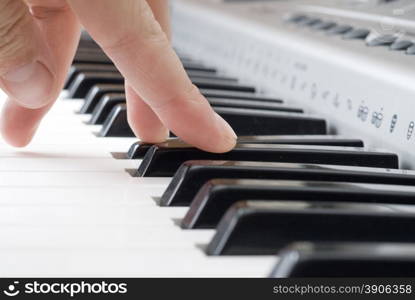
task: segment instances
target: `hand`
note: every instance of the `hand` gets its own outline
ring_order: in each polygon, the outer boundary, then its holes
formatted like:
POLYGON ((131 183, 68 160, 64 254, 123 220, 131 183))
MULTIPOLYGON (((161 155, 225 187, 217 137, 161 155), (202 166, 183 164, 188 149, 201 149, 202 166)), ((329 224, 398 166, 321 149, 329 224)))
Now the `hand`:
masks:
POLYGON ((148 142, 162 142, 168 137, 168 128, 185 141, 207 151, 216 152, 225 152, 232 149, 236 141, 236 136, 228 124, 212 110, 207 101, 190 81, 177 56, 170 46, 168 21, 167 0, 0 0, 0 87, 8 94, 9 98, 3 109, 0 126, 3 137, 11 144, 19 147, 27 145, 33 137, 42 118, 48 111, 61 91, 79 39, 81 24, 90 34, 112 60, 125 78, 129 124, 137 136, 148 142))

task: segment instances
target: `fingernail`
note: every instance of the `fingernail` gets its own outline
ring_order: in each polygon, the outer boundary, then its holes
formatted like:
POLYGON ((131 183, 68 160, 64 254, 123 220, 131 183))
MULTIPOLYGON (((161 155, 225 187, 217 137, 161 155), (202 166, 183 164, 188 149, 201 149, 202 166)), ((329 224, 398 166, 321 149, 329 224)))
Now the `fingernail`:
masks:
POLYGON ((228 144, 227 143, 227 148, 229 148, 229 150, 235 146, 237 138, 237 136, 233 129, 232 128, 221 116, 216 113, 215 113, 217 124, 218 128, 219 127, 223 134, 228 144))
POLYGON ((33 109, 42 107, 49 102, 50 93, 53 83, 53 77, 49 70, 40 62, 35 62, 20 67, 3 75, 3 81, 6 92, 9 96, 21 104, 22 106, 33 109))

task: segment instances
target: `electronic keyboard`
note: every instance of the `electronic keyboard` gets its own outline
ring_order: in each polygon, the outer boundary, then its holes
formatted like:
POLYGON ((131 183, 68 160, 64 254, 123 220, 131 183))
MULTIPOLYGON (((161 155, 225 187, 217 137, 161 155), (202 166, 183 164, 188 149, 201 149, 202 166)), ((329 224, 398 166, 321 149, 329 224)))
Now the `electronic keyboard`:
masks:
POLYGON ((0 141, 0 223, 0 275, 5 277, 350 277, 415 276, 415 175, 412 148, 414 123, 412 113, 415 42, 410 1, 312 1, 301 0, 259 1, 177 0, 172 3, 175 48, 189 76, 217 113, 230 123, 238 135, 237 146, 227 154, 207 153, 183 142, 173 134, 164 143, 150 144, 135 138, 127 122, 124 79, 109 59, 87 34, 83 35, 60 98, 43 121, 33 142, 25 149, 15 149, 0 141))

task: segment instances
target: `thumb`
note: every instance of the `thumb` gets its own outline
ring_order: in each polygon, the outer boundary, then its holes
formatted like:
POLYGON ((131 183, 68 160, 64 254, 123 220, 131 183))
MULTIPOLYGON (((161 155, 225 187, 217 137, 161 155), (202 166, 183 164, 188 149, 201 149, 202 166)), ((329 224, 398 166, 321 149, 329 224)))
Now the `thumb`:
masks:
POLYGON ((48 53, 47 45, 43 40, 42 33, 40 28, 32 16, 28 7, 22 0, 0 0, 0 86, 8 95, 12 99, 24 107, 33 109, 43 107, 51 101, 50 96, 53 87, 54 77, 50 69, 46 64, 48 53))

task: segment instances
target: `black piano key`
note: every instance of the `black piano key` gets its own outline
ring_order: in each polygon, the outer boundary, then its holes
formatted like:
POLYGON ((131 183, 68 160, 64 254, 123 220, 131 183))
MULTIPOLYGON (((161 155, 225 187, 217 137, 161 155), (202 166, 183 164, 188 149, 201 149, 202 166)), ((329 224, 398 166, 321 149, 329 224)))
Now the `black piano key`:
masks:
MULTIPOLYGON (((114 64, 111 60, 94 40, 90 39, 85 40, 81 39, 79 47, 76 53, 73 62, 74 63, 102 64, 114 64)), ((195 61, 192 59, 181 56, 179 56, 185 69, 192 71, 199 71, 212 73, 216 73, 218 71, 212 67, 206 66, 202 63, 195 61)))
POLYGON ((256 89, 252 86, 241 85, 236 83, 228 82, 223 83, 215 81, 212 81, 208 79, 198 79, 192 81, 194 85, 198 87, 200 89, 205 89, 222 90, 227 91, 246 92, 255 93, 256 89))
POLYGON ((330 146, 353 147, 363 147, 364 145, 363 141, 360 139, 345 138, 345 137, 334 135, 256 135, 252 136, 238 136, 238 143, 267 144, 280 144, 303 145, 330 146))
POLYGON ((249 162, 227 161, 187 161, 180 166, 161 198, 159 202, 161 206, 186 206, 190 204, 204 183, 215 178, 228 179, 264 179, 287 180, 306 180, 329 181, 364 183, 371 183, 405 185, 415 186, 415 172, 404 170, 340 166, 278 163, 249 162))
POLYGON ((250 92, 237 92, 233 91, 215 90, 203 89, 204 88, 200 89, 200 91, 206 98, 216 98, 229 99, 246 100, 267 101, 279 103, 283 103, 283 100, 277 98, 260 95, 250 92))
MULTIPOLYGON (((252 93, 234 92, 225 91, 205 90, 202 89, 201 92, 203 95, 209 99, 214 99, 218 98, 223 99, 249 100, 258 101, 263 101, 279 103, 283 103, 283 101, 279 99, 275 98, 271 98, 260 96, 256 94, 252 93)), ((92 102, 86 106, 88 108, 82 108, 83 113, 91 113, 98 100, 101 98, 103 93, 101 92, 97 98, 93 100, 88 94, 86 98, 86 102, 92 102)), ((103 92, 105 92, 106 87, 109 86, 109 92, 115 92, 115 93, 124 91, 124 84, 98 84, 98 86, 102 86, 103 92)), ((89 92, 91 95, 92 88, 89 92)))
POLYGON ((237 80, 233 78, 220 76, 215 75, 215 76, 208 75, 196 74, 192 72, 187 73, 192 82, 196 84, 200 81, 204 81, 209 82, 213 84, 218 84, 223 85, 228 84, 233 86, 238 84, 237 80))
POLYGON ((73 63, 94 64, 106 64, 113 65, 113 63, 109 57, 105 55, 106 54, 102 52, 98 53, 87 53, 77 52, 73 60, 73 63))
POLYGON ((95 108, 88 123, 91 124, 96 125, 103 124, 111 112, 114 107, 119 104, 123 104, 126 102, 125 95, 124 93, 117 93, 119 94, 113 93, 115 94, 106 94, 98 104, 95 108))
POLYGON ((98 49, 102 51, 100 48, 100 46, 88 35, 84 32, 82 32, 81 39, 80 39, 77 51, 83 50, 86 49, 98 49))
POLYGON ((387 153, 363 151, 358 148, 351 149, 344 147, 330 147, 303 145, 272 145, 250 144, 237 144, 235 148, 229 152, 225 153, 209 153, 190 146, 183 145, 179 145, 169 142, 154 145, 148 150, 139 167, 136 176, 172 177, 176 171, 183 162, 190 160, 224 160, 247 161, 280 162, 287 162, 360 166, 387 168, 398 168, 398 155, 391 153, 387 153))
MULTIPOLYGON (((140 142, 136 142, 131 145, 126 154, 126 158, 129 159, 136 159, 143 158, 148 150, 155 144, 151 143, 141 141, 138 141, 140 142)), ((171 139, 174 140, 176 140, 176 138, 171 139)))
POLYGON ((107 94, 116 93, 124 93, 125 89, 123 84, 97 84, 92 87, 89 91, 85 98, 85 101, 79 112, 79 113, 84 114, 88 114, 92 113, 95 108, 102 98, 104 96, 107 94))
MULTIPOLYGON (((106 72, 84 72, 80 73, 74 78, 72 82, 68 88, 69 91, 68 96, 70 98, 84 98, 92 87, 96 84, 103 84, 107 83, 112 84, 124 84, 124 77, 118 72, 104 71, 106 72)), ((225 90, 244 90, 251 91, 251 87, 245 86, 240 85, 231 81, 227 82, 219 79, 211 78, 190 77, 194 85, 206 88, 221 88, 225 90)))
POLYGON ((182 62, 183 66, 186 71, 194 71, 208 73, 214 74, 218 72, 217 71, 216 69, 212 67, 206 66, 202 64, 191 62, 184 60, 182 60, 182 62))
POLYGON ((101 47, 96 43, 92 39, 92 43, 91 41, 81 41, 76 52, 76 54, 92 53, 97 54, 105 55, 105 54, 101 47))
POLYGON ((75 79, 80 73, 87 72, 118 72, 116 67, 114 65, 102 64, 82 64, 78 63, 72 65, 68 73, 66 82, 64 88, 68 89, 75 79))
POLYGON ((82 47, 83 43, 92 43, 96 45, 97 46, 98 46, 94 40, 92 38, 87 31, 82 30, 81 33, 79 45, 79 47, 82 47))
MULTIPOLYGON (((237 108, 249 109, 249 113, 252 113, 251 109, 255 108, 255 112, 259 110, 273 111, 277 112, 294 113, 299 114, 303 112, 303 110, 298 108, 290 107, 282 105, 278 103, 273 103, 269 102, 242 100, 238 101, 234 99, 230 100, 222 99, 212 99, 208 101, 214 109, 220 114, 223 108, 239 109, 237 108)), ((239 129, 233 124, 230 125, 235 127, 234 129, 237 133, 242 131, 242 129, 239 129)), ((260 127, 259 121, 253 119, 252 122, 259 125, 256 126, 260 127)), ((120 104, 121 97, 122 97, 120 93, 117 98, 120 104)), ((246 126, 250 126, 245 122, 243 125, 246 126)), ((255 129, 251 125, 252 131, 255 129)), ((125 94, 124 96, 124 103, 125 101, 125 94)), ((262 121, 262 114, 260 118, 262 121)), ((240 121, 243 122, 245 119, 240 121)), ((92 123, 95 124, 100 124, 98 123, 92 123)), ((302 121, 304 119, 299 119, 302 121)))
MULTIPOLYGON (((242 136, 238 137, 237 142, 240 144, 246 143, 257 144, 280 144, 303 145, 337 146, 352 147, 363 147, 364 145, 363 141, 359 139, 355 139, 343 138, 338 136, 322 135, 321 136, 315 135, 279 135, 281 136, 273 135, 267 136, 242 136)), ((129 159, 136 159, 143 158, 148 149, 155 144, 143 142, 137 142, 132 144, 127 153, 126 157, 129 159)), ((187 145, 186 143, 176 138, 167 140, 178 144, 187 145)))
POLYGON ((402 204, 410 204, 415 203, 415 188, 403 186, 372 184, 305 181, 264 180, 242 179, 214 179, 205 183, 196 195, 191 203, 188 211, 181 224, 183 228, 189 229, 194 228, 215 228, 222 217, 229 208, 235 203, 242 200, 259 199, 263 201, 288 200, 296 200, 319 201, 372 202, 402 204))
POLYGON ((411 243, 415 242, 415 219, 414 206, 402 205, 373 204, 332 202, 328 203, 299 201, 289 202, 276 202, 244 201, 236 204, 229 210, 221 221, 213 238, 206 248, 207 255, 270 255, 275 254, 285 246, 297 241, 340 242, 388 242, 411 243))
MULTIPOLYGON (((116 73, 120 74, 118 70, 115 65, 107 64, 92 64, 80 63, 76 63, 71 66, 69 71, 65 85, 65 89, 68 89, 77 76, 81 73, 98 72, 103 72, 108 73, 106 72, 116 73)), ((211 72, 207 72, 200 70, 196 71, 192 70, 188 70, 187 73, 189 77, 196 79, 200 79, 215 80, 219 82, 226 82, 235 83, 238 81, 236 78, 221 76, 211 72)))
POLYGON ((91 44, 90 46, 82 47, 78 48, 76 54, 77 55, 81 55, 92 54, 100 56, 104 56, 105 54, 101 48, 98 46, 97 48, 96 44, 91 44))
POLYGON ((415 244, 393 243, 367 243, 303 242, 289 245, 278 253, 278 262, 272 271, 269 277, 275 278, 334 277, 361 277, 373 278, 376 277, 415 277, 415 244))
POLYGON ((222 107, 216 107, 215 110, 219 115, 229 123, 236 133, 238 135, 280 135, 299 134, 303 135, 308 134, 327 134, 327 128, 326 121, 323 119, 300 114, 272 111, 268 111, 256 109, 249 109, 222 107))
POLYGON ((277 135, 292 134, 305 135, 303 134, 319 135, 327 133, 326 120, 297 113, 274 111, 255 109, 248 109, 225 107, 218 107, 214 106, 213 110, 226 120, 238 135, 277 135))
POLYGON ((113 84, 124 84, 124 78, 119 73, 103 72, 86 72, 84 73, 80 73, 74 80, 69 88, 68 93, 68 98, 85 98, 85 97, 93 86, 97 84, 106 84, 104 83, 113 84))
POLYGON ((107 58, 106 54, 102 51, 102 49, 92 46, 88 46, 86 47, 78 48, 75 54, 75 58, 73 62, 74 64, 81 63, 87 63, 85 62, 76 62, 79 61, 87 61, 87 59, 91 56, 96 56, 101 58, 105 57, 107 58))
POLYGON ((101 130, 98 136, 105 137, 133 137, 134 135, 128 123, 127 118, 127 109, 125 104, 117 104, 113 109, 108 117, 105 121, 101 130))
POLYGON ((215 80, 223 82, 236 83, 238 82, 238 79, 233 77, 224 76, 213 73, 206 72, 200 71, 194 71, 188 70, 187 72, 188 76, 192 79, 200 79, 215 80))
POLYGON ((276 111, 286 112, 303 113, 303 109, 292 107, 286 106, 279 103, 262 101, 250 100, 227 99, 225 98, 208 98, 210 105, 216 107, 231 107, 235 108, 256 109, 276 111))

